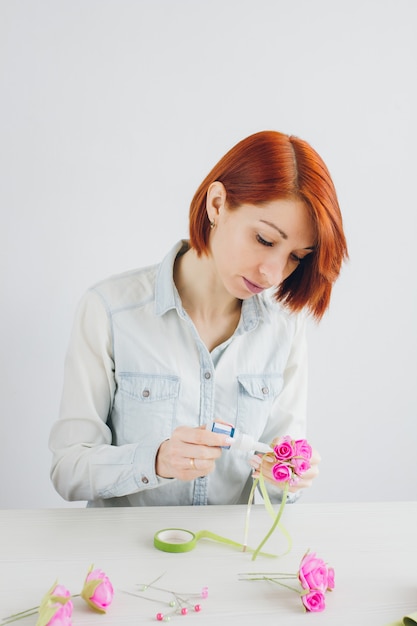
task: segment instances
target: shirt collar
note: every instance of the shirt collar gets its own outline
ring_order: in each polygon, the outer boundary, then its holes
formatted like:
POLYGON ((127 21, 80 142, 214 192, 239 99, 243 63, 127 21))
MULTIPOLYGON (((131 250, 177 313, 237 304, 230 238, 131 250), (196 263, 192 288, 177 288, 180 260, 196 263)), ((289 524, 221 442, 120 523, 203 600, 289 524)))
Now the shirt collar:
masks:
POLYGON ((185 253, 189 248, 189 243, 185 240, 181 240, 173 247, 165 257, 160 264, 156 279, 155 292, 155 312, 157 316, 161 316, 171 309, 176 308, 177 310, 182 309, 180 298, 173 279, 173 272, 175 260, 179 254, 185 253))
POLYGON ((238 329, 242 329, 242 332, 247 332, 253 330, 258 326, 259 322, 266 318, 266 309, 262 305, 262 301, 259 295, 255 295, 247 299, 242 302, 241 318, 238 329))

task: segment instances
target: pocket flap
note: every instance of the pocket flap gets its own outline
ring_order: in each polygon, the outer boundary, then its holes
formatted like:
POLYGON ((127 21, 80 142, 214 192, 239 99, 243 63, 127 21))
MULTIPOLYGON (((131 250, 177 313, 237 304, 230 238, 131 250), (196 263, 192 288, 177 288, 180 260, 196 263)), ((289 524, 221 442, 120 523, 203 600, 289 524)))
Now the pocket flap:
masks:
POLYGON ((282 388, 282 375, 278 374, 276 375, 238 375, 238 381, 240 385, 245 391, 248 394, 252 397, 262 400, 269 400, 277 396, 280 392, 282 388))
POLYGON ((180 381, 178 377, 173 376, 155 375, 128 373, 122 373, 120 376, 120 390, 125 393, 143 402, 154 402, 178 397, 180 381))

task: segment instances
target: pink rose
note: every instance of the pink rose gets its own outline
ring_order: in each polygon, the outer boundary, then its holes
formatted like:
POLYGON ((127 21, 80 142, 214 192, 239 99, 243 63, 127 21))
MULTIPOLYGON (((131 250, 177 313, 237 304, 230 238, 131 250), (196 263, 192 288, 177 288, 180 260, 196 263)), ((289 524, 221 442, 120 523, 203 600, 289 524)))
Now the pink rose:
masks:
POLYGON ((290 468, 286 464, 282 463, 278 463, 273 466, 272 471, 273 478, 278 482, 286 482, 290 480, 292 476, 292 472, 290 468))
POLYGON ((274 451, 277 459, 282 460, 290 460, 295 453, 295 449, 290 436, 285 436, 279 438, 275 446, 274 447, 274 451))
POLYGON ((62 585, 55 585, 46 593, 41 602, 39 609, 39 616, 35 626, 72 626, 71 617, 72 617, 73 605, 70 592, 62 585))
POLYGON ((316 556, 316 553, 307 553, 303 558, 300 564, 298 576, 301 586, 306 589, 322 591, 323 593, 328 589, 329 579, 328 568, 324 561, 316 556))
POLYGON ((311 447, 305 439, 302 439, 294 441, 295 455, 303 458, 307 460, 310 460, 312 456, 312 449, 311 447))
POLYGON ((324 611, 325 607, 325 596, 323 592, 318 590, 311 590, 305 594, 301 596, 302 602, 307 611, 312 612, 320 612, 324 611))
POLYGON ((114 589, 108 577, 102 570, 98 569, 93 570, 91 568, 85 580, 81 595, 90 607, 104 614, 112 602, 114 594, 114 589))
POLYGON ((303 458, 293 458, 291 462, 291 464, 295 473, 299 476, 300 476, 310 469, 311 466, 309 461, 303 458))

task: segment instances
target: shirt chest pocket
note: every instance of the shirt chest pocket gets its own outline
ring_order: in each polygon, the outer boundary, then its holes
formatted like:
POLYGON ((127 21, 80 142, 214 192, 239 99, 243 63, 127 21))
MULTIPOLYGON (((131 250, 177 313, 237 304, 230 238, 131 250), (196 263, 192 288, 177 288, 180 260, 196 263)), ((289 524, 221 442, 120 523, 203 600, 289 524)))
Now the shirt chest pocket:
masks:
POLYGON ((177 407, 180 385, 179 377, 172 376, 130 373, 121 373, 119 384, 119 397, 118 424, 113 424, 121 435, 124 443, 135 442, 149 438, 168 438, 172 433, 177 407))
POLYGON ((238 391, 237 414, 236 427, 242 431, 257 437, 262 433, 270 414, 273 402, 282 390, 283 382, 283 376, 279 374, 259 375, 238 375, 238 391))

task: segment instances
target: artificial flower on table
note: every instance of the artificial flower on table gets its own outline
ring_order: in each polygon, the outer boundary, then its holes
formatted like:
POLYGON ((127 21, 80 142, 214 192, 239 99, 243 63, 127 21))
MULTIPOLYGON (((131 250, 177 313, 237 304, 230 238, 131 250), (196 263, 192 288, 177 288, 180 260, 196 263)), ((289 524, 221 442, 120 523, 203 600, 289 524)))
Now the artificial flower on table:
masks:
POLYGON ((20 620, 38 613, 38 618, 35 626, 71 626, 71 622, 73 610, 72 596, 67 588, 55 582, 42 598, 40 605, 6 617, 1 620, 1 626, 20 620))
POLYGON ((106 574, 101 569, 95 569, 91 566, 85 580, 83 588, 80 595, 87 603, 90 607, 100 613, 105 613, 112 602, 114 595, 114 590, 112 584, 106 574))
POLYGON ((6 626, 6 625, 38 613, 38 618, 35 626, 72 626, 72 618, 74 606, 72 600, 73 598, 81 596, 91 608, 100 613, 105 613, 111 604, 114 596, 114 590, 111 582, 105 573, 99 569, 94 569, 91 565, 87 574, 80 594, 71 595, 70 591, 65 587, 55 582, 43 597, 39 606, 11 615, 1 620, 0 626, 6 626))
POLYGON ((249 527, 249 516, 256 488, 259 486, 267 511, 273 519, 272 527, 253 553, 252 560, 256 559, 261 549, 278 526, 288 540, 288 552, 291 548, 292 542, 289 533, 279 524, 286 504, 289 487, 297 483, 305 472, 309 470, 311 466, 312 448, 306 439, 293 439, 289 436, 281 436, 275 443, 271 451, 264 454, 262 458, 267 458, 273 461, 270 478, 280 484, 284 484, 281 504, 276 515, 273 509, 265 483, 264 476, 258 467, 249 497, 246 517, 244 545, 246 545, 249 527))
POLYGON ((303 607, 306 612, 320 612, 324 611, 326 604, 325 592, 333 591, 335 584, 335 578, 334 569, 330 567, 320 558, 315 554, 308 551, 301 560, 297 573, 292 574, 284 573, 253 573, 241 574, 241 580, 254 581, 267 581, 291 590, 299 594, 303 607), (287 582, 296 580, 299 586, 295 587, 287 582))
POLYGON ((62 585, 55 583, 54 584, 42 599, 39 609, 39 616, 35 626, 71 626, 72 622, 71 622, 73 610, 73 603, 71 599, 71 595, 68 589, 62 585))

